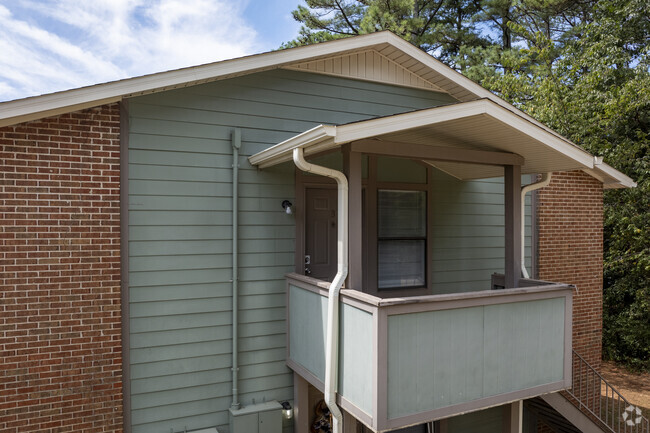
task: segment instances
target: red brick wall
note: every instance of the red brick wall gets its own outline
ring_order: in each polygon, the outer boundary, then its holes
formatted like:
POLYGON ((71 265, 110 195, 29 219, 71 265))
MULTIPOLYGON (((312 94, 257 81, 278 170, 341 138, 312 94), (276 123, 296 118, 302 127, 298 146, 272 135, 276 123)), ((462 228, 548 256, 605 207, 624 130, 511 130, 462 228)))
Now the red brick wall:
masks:
POLYGON ((52 431, 57 432, 101 432, 122 430, 120 271, 119 106, 114 104, 0 129, 0 282, 2 289, 0 307, 0 432, 52 431))
POLYGON ((566 173, 555 173, 549 186, 538 191, 538 208, 537 215, 539 224, 538 247, 538 277, 544 280, 574 284, 578 289, 574 292, 573 339, 573 348, 594 367, 599 369, 601 360, 602 313, 603 261, 603 192, 602 183, 581 171, 566 173))

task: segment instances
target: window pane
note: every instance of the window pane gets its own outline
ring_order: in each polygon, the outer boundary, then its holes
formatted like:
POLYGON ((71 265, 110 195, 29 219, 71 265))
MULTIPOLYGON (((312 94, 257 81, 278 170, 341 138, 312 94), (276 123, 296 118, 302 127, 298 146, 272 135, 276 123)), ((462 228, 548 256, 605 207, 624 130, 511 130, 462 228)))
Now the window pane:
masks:
POLYGON ((420 191, 378 190, 378 237, 382 238, 426 237, 426 192, 420 191))
POLYGON ((405 287, 423 287, 425 284, 425 240, 378 240, 378 289, 405 287))

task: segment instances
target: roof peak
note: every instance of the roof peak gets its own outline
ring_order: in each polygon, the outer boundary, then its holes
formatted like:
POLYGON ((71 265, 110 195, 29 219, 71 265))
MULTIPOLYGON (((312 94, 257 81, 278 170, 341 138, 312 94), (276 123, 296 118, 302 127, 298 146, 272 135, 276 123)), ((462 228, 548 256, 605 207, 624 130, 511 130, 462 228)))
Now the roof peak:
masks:
POLYGON ((309 69, 308 63, 364 52, 374 51, 391 62, 402 65, 408 62, 408 66, 402 66, 411 76, 408 81, 396 82, 384 77, 376 79, 360 76, 354 78, 387 82, 398 85, 410 85, 421 77, 420 87, 428 87, 432 90, 448 92, 459 100, 475 99, 476 95, 448 77, 465 80, 477 88, 487 91, 401 38, 388 31, 384 31, 310 45, 273 51, 135 77, 0 103, 0 127, 120 101, 125 98, 196 85, 208 82, 280 68, 309 69))

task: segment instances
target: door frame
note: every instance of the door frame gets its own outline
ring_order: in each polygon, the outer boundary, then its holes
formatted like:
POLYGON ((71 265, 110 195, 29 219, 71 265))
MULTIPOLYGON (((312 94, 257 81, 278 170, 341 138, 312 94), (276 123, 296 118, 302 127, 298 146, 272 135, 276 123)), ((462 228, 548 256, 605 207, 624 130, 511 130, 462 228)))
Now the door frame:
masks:
POLYGON ((310 265, 304 264, 304 275, 321 280, 331 282, 337 273, 338 265, 337 243, 338 237, 338 220, 337 216, 339 211, 338 204, 338 189, 327 187, 314 187, 307 185, 305 189, 306 206, 304 208, 306 214, 311 213, 311 218, 307 215, 305 215, 305 260, 308 252, 311 257, 310 265), (307 250, 307 244, 312 236, 311 240, 314 241, 322 234, 321 230, 316 228, 315 223, 323 218, 322 209, 318 210, 314 209, 316 198, 323 198, 327 200, 327 205, 326 240, 327 244, 319 247, 313 244, 307 250), (326 261, 326 263, 316 264, 316 258, 321 255, 326 261), (305 273, 308 266, 311 271, 308 275, 305 273), (324 251, 320 248, 325 248, 326 254, 322 254, 324 251))
POLYGON ((306 193, 309 188, 336 189, 336 182, 332 179, 320 176, 309 175, 296 168, 295 173, 296 196, 294 209, 296 233, 295 234, 295 246, 294 271, 300 275, 304 275, 304 259, 306 248, 306 193))

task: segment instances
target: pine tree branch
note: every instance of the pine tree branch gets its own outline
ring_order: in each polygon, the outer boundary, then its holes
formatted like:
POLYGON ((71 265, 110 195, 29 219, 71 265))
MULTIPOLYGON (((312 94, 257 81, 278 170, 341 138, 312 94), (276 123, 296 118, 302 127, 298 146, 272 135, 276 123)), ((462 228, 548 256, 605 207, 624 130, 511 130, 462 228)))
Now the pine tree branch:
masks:
POLYGON ((426 31, 433 20, 433 19, 438 13, 442 6, 444 2, 444 0, 440 0, 432 14, 430 14, 428 19, 426 23, 420 30, 420 32, 418 32, 417 36, 422 37, 426 31))
POLYGON ((358 35, 359 33, 358 31, 350 21, 348 17, 340 3, 339 0, 335 0, 335 2, 340 12, 348 26, 354 33, 358 35))

